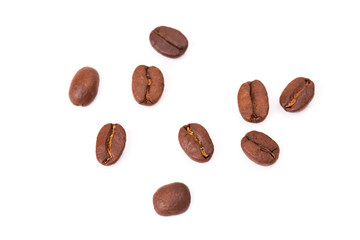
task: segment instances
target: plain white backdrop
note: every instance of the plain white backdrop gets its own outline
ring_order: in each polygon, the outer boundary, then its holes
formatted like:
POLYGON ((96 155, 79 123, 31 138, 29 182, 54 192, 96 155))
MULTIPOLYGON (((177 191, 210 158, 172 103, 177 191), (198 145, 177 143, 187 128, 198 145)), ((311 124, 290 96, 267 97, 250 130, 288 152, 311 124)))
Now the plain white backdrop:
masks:
POLYGON ((360 239, 360 159, 359 154, 360 8, 357 1, 284 1, 154 1, 12 1, 0 0, 0 149, 0 239, 245 239, 250 240, 271 239, 360 239), (266 87, 269 95, 270 111, 264 122, 257 124, 247 123, 242 119, 237 106, 237 93, 242 82, 260 79, 266 87), (139 64, 154 65, 161 69, 165 78, 165 90, 156 106, 147 107, 136 104, 131 91, 131 78, 134 70, 139 64), (202 165, 189 159, 178 144, 177 134, 181 126, 193 122, 200 123, 207 129, 214 143, 215 151, 211 161, 202 165), (192 200, 189 210, 180 216, 161 217, 153 210, 152 195, 160 186, 176 181, 186 183, 191 190, 192 200), (96 137, 101 127, 109 122, 122 124, 128 134, 124 154, 114 166, 106 167, 98 163, 95 156, 96 137), (250 130, 262 131, 272 137, 280 145, 280 158, 272 167, 262 167, 247 159, 240 147, 240 139, 250 130), (73 106, 68 97, 70 82, 76 71, 85 66, 96 68, 100 75, 100 87, 95 101, 87 107, 73 106), (185 54, 177 59, 166 58, 152 49, 148 37, 152 29, 162 25, 178 29, 188 38, 189 46, 185 54), (284 112, 279 103, 279 96, 289 82, 299 76, 308 77, 315 82, 315 97, 305 110, 297 113, 284 112))

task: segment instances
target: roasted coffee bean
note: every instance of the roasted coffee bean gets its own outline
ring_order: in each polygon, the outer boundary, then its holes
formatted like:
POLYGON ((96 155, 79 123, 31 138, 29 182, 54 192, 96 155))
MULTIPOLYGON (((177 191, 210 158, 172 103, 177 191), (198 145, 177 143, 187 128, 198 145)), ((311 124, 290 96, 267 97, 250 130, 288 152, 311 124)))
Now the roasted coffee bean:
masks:
POLYGON ((271 165, 275 163, 279 156, 279 147, 277 143, 264 133, 255 131, 251 131, 244 136, 241 141, 241 146, 244 152, 249 159, 258 164, 263 166, 267 166, 271 165))
POLYGON ((154 208, 157 213, 162 216, 167 216, 180 214, 186 211, 189 206, 191 201, 191 197, 189 189, 185 184, 176 182, 166 185, 165 185, 158 189, 153 196, 153 202, 154 208))
POLYGON ((204 127, 199 124, 195 123, 190 123, 180 128, 178 136, 179 142, 182 148, 187 155, 193 160, 201 163, 209 161, 213 155, 214 149, 213 143, 208 133, 204 127))
POLYGON ((312 99, 314 95, 315 87, 313 81, 307 78, 302 77, 298 77, 289 83, 283 91, 280 97, 280 103, 281 105, 284 109, 285 110, 289 112, 296 112, 301 110, 307 106, 312 99))
POLYGON ((144 65, 139 65, 135 70, 133 74, 132 81, 132 89, 133 95, 136 101, 140 104, 150 106, 155 104, 160 98, 163 92, 164 86, 164 79, 162 73, 158 68, 153 66, 149 67, 144 65))
POLYGON ((179 31, 173 28, 168 27, 164 26, 162 26, 155 28, 150 34, 150 42, 154 49, 163 55, 171 58, 175 58, 179 57, 184 54, 188 46, 188 42, 186 37, 179 31))
POLYGON ((242 84, 238 92, 238 104, 239 110, 244 120, 249 122, 256 123, 263 121, 266 117, 268 113, 269 108, 268 97, 266 89, 260 80, 255 80, 251 82, 250 81, 242 84))
POLYGON ((112 165, 117 162, 121 155, 124 149, 126 141, 126 133, 124 129, 121 125, 108 123, 102 127, 98 134, 96 144, 96 156, 98 161, 102 164, 106 166, 112 165))
POLYGON ((99 81, 99 76, 98 72, 94 69, 89 67, 84 67, 77 72, 73 78, 70 86, 69 93, 69 97, 72 103, 77 106, 87 106, 93 101, 96 96, 98 91, 99 81))

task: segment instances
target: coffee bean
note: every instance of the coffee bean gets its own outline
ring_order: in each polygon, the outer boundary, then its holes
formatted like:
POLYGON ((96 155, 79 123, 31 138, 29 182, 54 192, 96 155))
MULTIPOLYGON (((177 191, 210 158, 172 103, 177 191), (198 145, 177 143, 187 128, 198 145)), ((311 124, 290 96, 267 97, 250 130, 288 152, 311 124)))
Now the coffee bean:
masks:
POLYGON ((279 156, 279 147, 277 143, 264 133, 255 131, 251 131, 244 136, 241 141, 241 146, 244 152, 249 159, 258 164, 263 166, 267 166, 271 165, 275 163, 279 156))
POLYGON ((204 127, 199 124, 195 123, 191 123, 184 126, 180 128, 178 136, 179 142, 182 148, 187 155, 193 160, 201 163, 209 161, 213 155, 214 149, 213 143, 208 133, 204 127))
POLYGON ((139 65, 135 70, 133 74, 132 81, 132 89, 133 95, 136 101, 140 104, 150 106, 155 104, 160 98, 163 92, 164 86, 164 80, 161 70, 156 67, 152 66, 148 67, 144 65, 139 65))
POLYGON ((154 208, 157 213, 162 216, 167 216, 180 214, 186 211, 189 206, 191 201, 191 197, 189 189, 185 184, 177 182, 160 187, 153 196, 153 202, 154 208))
POLYGON ((99 76, 98 72, 94 69, 89 67, 84 67, 79 70, 75 75, 72 80, 69 91, 69 97, 72 103, 77 106, 87 106, 93 101, 96 96, 98 91, 99 81, 99 76))
POLYGON ((173 28, 168 27, 164 26, 162 26, 155 28, 150 34, 150 42, 154 49, 163 55, 171 58, 175 58, 179 57, 184 54, 188 46, 188 42, 186 37, 179 31, 173 28))
POLYGON ((263 121, 266 117, 268 113, 269 108, 268 97, 266 89, 260 80, 255 80, 251 82, 250 81, 242 84, 238 92, 238 104, 239 110, 244 120, 249 122, 256 123, 263 121))
POLYGON ((98 134, 96 144, 96 156, 98 161, 102 164, 106 166, 112 165, 117 162, 121 155, 124 149, 126 141, 126 133, 124 129, 121 125, 108 123, 102 127, 98 134))
POLYGON ((315 88, 314 84, 310 79, 302 77, 298 77, 289 83, 283 91, 280 97, 280 103, 281 105, 284 109, 285 110, 289 112, 296 112, 301 110, 307 106, 312 99, 314 95, 315 88))

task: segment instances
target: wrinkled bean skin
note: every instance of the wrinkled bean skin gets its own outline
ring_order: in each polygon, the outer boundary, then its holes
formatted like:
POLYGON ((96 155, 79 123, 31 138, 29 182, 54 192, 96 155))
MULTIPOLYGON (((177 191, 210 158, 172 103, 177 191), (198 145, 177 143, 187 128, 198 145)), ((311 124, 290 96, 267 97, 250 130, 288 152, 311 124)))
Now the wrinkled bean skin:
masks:
POLYGON ((264 133, 255 131, 251 131, 244 136, 241 141, 241 145, 242 149, 248 158, 254 162, 260 165, 265 166, 269 166, 273 164, 277 161, 280 152, 278 144, 272 139, 264 133))
POLYGON ((242 84, 238 92, 238 104, 239 110, 243 119, 249 122, 256 123, 262 122, 266 117, 268 113, 269 109, 268 97, 266 89, 260 80, 255 80, 251 82, 250 81, 242 84))
POLYGON ((125 147, 126 141, 126 133, 123 127, 119 124, 114 124, 108 123, 102 127, 98 134, 96 144, 96 155, 98 162, 106 166, 112 165, 117 162, 122 154, 125 147))
POLYGON ((212 141, 208 133, 205 128, 201 125, 196 123, 190 123, 180 128, 178 136, 179 143, 186 154, 193 160, 197 162, 203 163, 209 161, 213 154, 214 150, 214 146, 212 141))
POLYGON ((183 183, 176 182, 166 185, 165 185, 158 189, 153 196, 153 202, 154 208, 157 213, 162 216, 166 216, 177 215, 182 213, 186 211, 189 207, 191 201, 191 197, 189 188, 183 183))
POLYGON ((162 72, 158 68, 153 66, 149 67, 144 65, 139 65, 135 70, 133 74, 132 81, 132 89, 133 95, 135 99, 139 104, 149 106, 153 105, 158 102, 162 95, 164 88, 164 78, 162 72))
POLYGON ((158 52, 163 55, 171 58, 175 58, 179 57, 184 54, 188 46, 188 40, 179 30, 165 26, 161 26, 156 28, 151 32, 149 37, 152 47, 158 52))
POLYGON ((280 104, 284 109, 285 111, 292 112, 296 112, 300 111, 306 107, 314 97, 315 89, 314 82, 307 78, 301 77, 299 77, 290 82, 283 91, 280 97, 279 102, 280 100, 280 104))
POLYGON ((90 67, 84 67, 79 70, 75 75, 72 80, 69 91, 69 97, 72 103, 77 106, 86 106, 90 104, 95 98, 97 94, 99 85, 99 76, 98 72, 94 69, 90 67))

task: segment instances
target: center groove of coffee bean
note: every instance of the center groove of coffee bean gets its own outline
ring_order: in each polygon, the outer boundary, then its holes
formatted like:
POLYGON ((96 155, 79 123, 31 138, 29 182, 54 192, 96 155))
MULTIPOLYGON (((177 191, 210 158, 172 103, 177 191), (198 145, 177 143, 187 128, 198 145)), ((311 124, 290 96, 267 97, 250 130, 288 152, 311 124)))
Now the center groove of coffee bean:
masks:
POLYGON ((252 83, 254 82, 250 82, 249 86, 250 88, 250 95, 252 107, 252 110, 251 119, 257 119, 258 117, 255 112, 255 106, 254 101, 253 90, 252 83))
POLYGON ((111 152, 111 148, 114 134, 115 134, 115 130, 116 126, 115 124, 112 124, 112 127, 110 129, 106 142, 107 154, 108 152, 109 157, 102 162, 105 164, 110 161, 113 157, 111 152))
POLYGON ((256 142, 252 139, 251 139, 247 136, 245 136, 247 140, 251 141, 252 142, 258 146, 259 146, 261 151, 265 152, 270 154, 272 158, 275 158, 276 157, 274 153, 273 153, 276 149, 276 148, 272 150, 271 150, 268 148, 256 142))
POLYGON ((290 101, 285 107, 286 108, 290 108, 296 103, 297 99, 300 95, 310 83, 310 81, 306 79, 305 82, 306 82, 304 87, 300 89, 300 90, 296 92, 291 96, 290 101))
POLYGON ((182 50, 182 49, 178 47, 171 42, 163 35, 159 32, 158 31, 154 31, 155 33, 156 34, 163 39, 172 46, 178 49, 178 50, 182 50))
POLYGON ((151 77, 148 70, 149 68, 148 66, 146 69, 146 77, 148 81, 146 91, 145 98, 145 102, 152 102, 148 99, 150 99, 150 92, 149 94, 151 84, 152 82, 151 77))
POLYGON ((204 148, 201 143, 195 135, 191 130, 190 127, 186 127, 186 129, 189 135, 193 137, 194 140, 198 145, 200 149, 201 153, 202 154, 204 158, 208 158, 209 155, 207 154, 206 153, 204 148))

